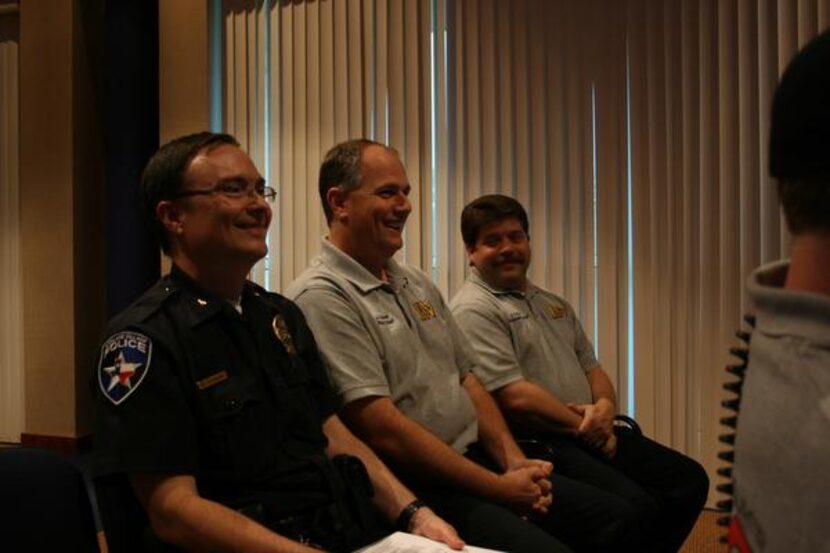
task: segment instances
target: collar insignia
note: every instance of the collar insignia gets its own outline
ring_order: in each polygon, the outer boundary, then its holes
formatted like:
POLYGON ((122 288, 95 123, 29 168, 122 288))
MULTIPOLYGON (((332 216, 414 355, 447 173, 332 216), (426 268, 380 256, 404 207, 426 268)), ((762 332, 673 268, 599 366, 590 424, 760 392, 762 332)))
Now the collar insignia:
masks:
POLYGON ((289 354, 293 355, 297 353, 296 349, 294 345, 293 338, 289 331, 285 320, 281 314, 277 313, 272 322, 272 327, 276 336, 283 345, 289 354))
POLYGON ((119 405, 137 389, 149 370, 152 351, 152 342, 146 335, 136 332, 124 331, 111 336, 102 346, 97 374, 100 389, 107 398, 115 405, 119 405))

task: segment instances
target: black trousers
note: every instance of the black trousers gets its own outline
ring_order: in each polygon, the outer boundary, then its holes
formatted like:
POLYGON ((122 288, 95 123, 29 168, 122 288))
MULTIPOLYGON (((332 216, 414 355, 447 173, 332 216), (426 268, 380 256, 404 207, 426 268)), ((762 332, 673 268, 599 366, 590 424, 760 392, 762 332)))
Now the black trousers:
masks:
MULTIPOLYGON (((554 500, 553 517, 575 499, 562 496, 571 493, 581 493, 598 501, 604 496, 613 510, 620 510, 620 505, 631 531, 613 551, 676 552, 682 545, 695 523, 706 501, 709 483, 708 477, 699 463, 628 428, 616 428, 617 452, 611 461, 574 438, 557 435, 534 436, 550 446, 554 465, 554 500), (589 493, 560 486, 560 478, 575 482, 593 490, 589 493)), ((564 534, 554 529, 555 534, 579 551, 583 549, 579 535, 597 531, 595 521, 588 515, 581 519, 566 515, 569 521, 564 534)), ((582 502, 577 500, 576 504, 579 509, 582 502)))
MULTIPOLYGON (((555 469, 551 479, 553 486, 553 503, 547 515, 529 521, 506 508, 458 491, 413 484, 415 491, 443 518, 452 524, 468 544, 505 551, 525 553, 581 551, 596 552, 623 551, 630 548, 628 543, 636 532, 635 524, 636 513, 626 501, 611 493, 560 474, 555 469)), ((495 472, 500 470, 482 448, 474 443, 465 456, 495 472)))
POLYGON ((415 487, 415 493, 422 499, 440 516, 455 527, 460 536, 467 544, 513 553, 569 553, 573 551, 547 532, 504 507, 470 495, 451 490, 429 487, 415 487))

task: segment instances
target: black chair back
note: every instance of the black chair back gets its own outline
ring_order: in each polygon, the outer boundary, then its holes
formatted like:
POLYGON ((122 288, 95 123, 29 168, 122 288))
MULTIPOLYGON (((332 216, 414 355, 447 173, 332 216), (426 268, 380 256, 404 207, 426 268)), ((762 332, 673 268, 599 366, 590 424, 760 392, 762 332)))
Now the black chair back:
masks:
POLYGON ((5 551, 49 551, 98 552, 99 548, 95 518, 88 480, 83 470, 75 460, 50 451, 22 448, 0 449, 0 541, 5 551))

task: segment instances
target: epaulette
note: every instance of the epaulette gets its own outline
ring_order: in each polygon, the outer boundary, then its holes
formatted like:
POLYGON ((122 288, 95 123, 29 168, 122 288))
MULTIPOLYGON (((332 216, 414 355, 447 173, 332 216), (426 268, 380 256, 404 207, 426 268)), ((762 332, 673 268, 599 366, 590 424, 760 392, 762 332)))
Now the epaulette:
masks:
POLYGON ((167 275, 159 280, 128 307, 111 320, 109 325, 112 329, 116 327, 122 328, 145 321, 157 312, 169 301, 179 294, 180 290, 176 283, 167 275))
POLYGON ((272 293, 268 291, 263 287, 253 281, 247 280, 246 285, 252 292, 256 292, 260 295, 268 296, 272 293))
POLYGON ((282 295, 275 292, 269 291, 257 283, 251 281, 247 281, 246 285, 251 293, 258 297, 263 301, 279 308, 284 306, 292 302, 282 295))

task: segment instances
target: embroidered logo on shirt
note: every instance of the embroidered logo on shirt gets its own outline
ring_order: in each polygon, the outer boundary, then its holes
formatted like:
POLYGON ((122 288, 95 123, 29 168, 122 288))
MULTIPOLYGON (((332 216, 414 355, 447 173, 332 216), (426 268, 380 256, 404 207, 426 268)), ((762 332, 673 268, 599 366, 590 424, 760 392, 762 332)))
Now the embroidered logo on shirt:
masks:
POLYGON ((524 319, 528 318, 527 314, 521 312, 515 311, 516 312, 512 312, 507 315, 508 322, 513 322, 524 319))
POLYGON ((566 312, 565 308, 560 305, 554 304, 548 304, 548 308, 549 314, 553 317, 551 318, 557 319, 565 316, 566 312))
POLYGON ((289 354, 296 354, 297 352, 295 348, 292 336, 288 330, 286 322, 282 315, 278 313, 275 316, 272 322, 272 327, 276 336, 282 343, 289 354))
POLYGON ((437 313, 435 309, 429 302, 423 301, 417 301, 412 304, 412 306, 421 321, 425 321, 436 317, 437 313))
POLYGON ((98 376, 99 386, 104 395, 115 405, 119 405, 136 390, 143 380, 149 369, 152 350, 152 342, 146 335, 136 332, 124 331, 111 336, 102 346, 98 370, 98 376))
POLYGON ((204 390, 225 381, 229 378, 227 371, 222 370, 203 379, 197 381, 196 384, 199 390, 204 390))

